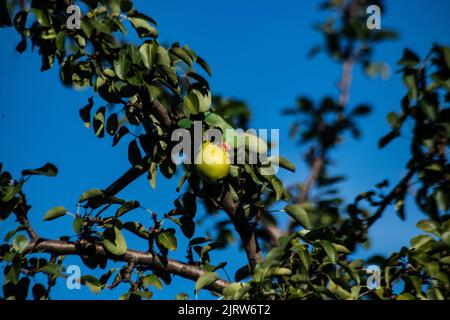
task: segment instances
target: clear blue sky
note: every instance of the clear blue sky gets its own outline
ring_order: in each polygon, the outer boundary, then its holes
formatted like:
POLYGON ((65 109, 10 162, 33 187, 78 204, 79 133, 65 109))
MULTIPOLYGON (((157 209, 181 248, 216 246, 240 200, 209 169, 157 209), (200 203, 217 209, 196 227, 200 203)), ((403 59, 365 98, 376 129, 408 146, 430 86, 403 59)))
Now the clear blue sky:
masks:
MULTIPOLYGON (((318 9, 319 1, 280 0, 276 1, 262 0, 212 2, 204 0, 182 1, 158 1, 138 0, 135 6, 158 21, 161 41, 186 43, 209 62, 214 70, 210 82, 213 93, 243 99, 249 104, 253 113, 252 128, 281 128, 281 153, 296 162, 298 169, 296 174, 283 173, 282 177, 290 184, 306 176, 305 168, 300 163, 300 152, 287 137, 290 120, 279 113, 282 108, 294 104, 297 97, 305 94, 317 100, 328 94, 337 95, 336 84, 339 78, 340 66, 332 62, 322 54, 311 61, 305 57, 312 46, 322 41, 320 35, 312 29, 312 25, 324 16, 318 9)), ((79 108, 85 104, 92 92, 65 89, 60 83, 56 69, 41 74, 39 57, 29 51, 20 56, 13 50, 20 37, 12 30, 0 29, 0 35, 3 44, 0 50, 0 161, 4 163, 4 168, 19 177, 21 169, 38 167, 49 161, 55 163, 60 171, 57 178, 33 177, 24 188, 32 207, 30 219, 42 236, 51 238, 65 233, 71 235, 71 217, 65 217, 52 223, 41 223, 43 214, 53 206, 63 205, 73 212, 79 195, 88 188, 104 188, 128 167, 126 143, 112 149, 110 139, 97 140, 91 130, 85 129, 78 115, 79 108)), ((393 181, 401 176, 408 154, 407 139, 399 140, 380 152, 375 145, 380 137, 389 130, 385 118, 387 112, 399 109, 399 101, 405 92, 395 66, 405 46, 424 56, 434 41, 450 46, 449 1, 440 0, 418 1, 397 0, 388 2, 387 12, 382 12, 382 27, 394 27, 400 32, 400 40, 383 44, 376 49, 375 59, 387 61, 391 67, 391 78, 385 81, 367 79, 357 67, 351 92, 350 105, 368 102, 374 106, 374 113, 361 123, 364 135, 360 141, 349 141, 333 154, 336 161, 335 173, 346 173, 348 179, 341 187, 346 200, 351 201, 355 195, 387 177, 393 181)), ((409 219, 402 223, 391 210, 371 230, 372 248, 368 251, 361 251, 355 256, 366 257, 376 253, 385 254, 408 244, 408 240, 418 232, 414 223, 422 217, 409 202, 409 219)), ((137 199, 145 206, 161 214, 171 209, 177 180, 169 181, 159 175, 156 191, 152 190, 144 177, 119 194, 126 199, 137 199)), ((54 289, 54 297, 63 299, 102 298, 116 298, 125 291, 124 286, 96 297, 86 289, 67 291, 63 280, 54 289)), ((214 262, 227 261, 229 273, 244 264, 244 257, 236 245, 227 250, 212 254, 214 262)), ((174 277, 173 285, 168 289, 155 293, 155 298, 172 299, 179 290, 192 295, 193 282, 174 277)), ((13 227, 13 218, 1 224, 0 237, 13 227)), ((181 240, 179 251, 172 256, 184 260, 186 242, 181 240)), ((145 242, 129 239, 130 247, 145 248, 145 242)), ((149 219, 144 212, 135 212, 136 219, 149 219)), ((78 263, 77 258, 67 258, 66 264, 78 263)), ((196 231, 200 234, 209 227, 207 223, 196 231)), ((200 293, 199 298, 212 297, 207 293, 200 293)), ((84 270, 86 274, 99 274, 90 270, 84 270)))

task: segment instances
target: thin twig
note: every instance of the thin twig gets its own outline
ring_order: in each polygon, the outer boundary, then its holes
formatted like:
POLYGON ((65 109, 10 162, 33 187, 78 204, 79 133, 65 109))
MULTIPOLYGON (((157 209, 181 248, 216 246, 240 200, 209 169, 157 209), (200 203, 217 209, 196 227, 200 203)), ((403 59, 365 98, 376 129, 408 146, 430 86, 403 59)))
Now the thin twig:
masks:
POLYGON ((408 172, 403 178, 392 190, 383 200, 380 205, 376 211, 372 216, 367 219, 367 226, 369 227, 380 218, 388 205, 394 200, 396 196, 405 190, 409 186, 409 182, 416 172, 416 168, 411 168, 408 172))

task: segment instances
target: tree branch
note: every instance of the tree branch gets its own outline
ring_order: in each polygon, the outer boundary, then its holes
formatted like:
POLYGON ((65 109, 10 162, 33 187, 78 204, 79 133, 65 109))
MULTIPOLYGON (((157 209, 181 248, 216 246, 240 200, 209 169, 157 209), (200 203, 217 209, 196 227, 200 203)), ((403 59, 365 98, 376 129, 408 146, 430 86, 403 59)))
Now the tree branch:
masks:
POLYGON ((150 104, 150 109, 155 116, 166 128, 170 128, 173 124, 173 123, 167 110, 158 100, 153 100, 150 104))
POLYGON ((38 236, 36 232, 31 225, 28 219, 27 215, 29 210, 30 210, 31 206, 27 204, 26 198, 23 192, 21 191, 20 190, 19 194, 21 198, 21 202, 20 204, 16 209, 14 213, 15 213, 17 220, 25 229, 29 236, 32 240, 37 240, 38 236))
MULTIPOLYGON (((149 157, 147 155, 142 161, 141 165, 136 165, 129 169, 118 179, 111 184, 105 191, 109 195, 115 195, 142 175, 149 170, 149 166, 148 161, 149 157)), ((150 109, 160 123, 162 123, 166 128, 170 128, 173 124, 173 123, 167 110, 158 100, 155 100, 150 103, 150 109)))
MULTIPOLYGON (((85 255, 98 256, 103 256, 112 260, 133 263, 133 266, 142 266, 154 270, 161 270, 191 280, 196 281, 205 271, 196 266, 186 264, 180 261, 130 249, 122 256, 115 256, 106 251, 104 247, 100 244, 83 240, 77 243, 54 240, 40 240, 35 242, 30 243, 27 248, 23 251, 24 254, 35 253, 48 253, 56 256, 67 255, 74 255, 81 256, 85 255), (89 250, 85 250, 89 246, 89 250)), ((218 293, 222 293, 223 289, 229 284, 226 280, 219 279, 205 288, 211 291, 218 293)))
POLYGON ((137 179, 142 175, 149 170, 149 165, 147 162, 147 157, 145 157, 142 162, 141 166, 134 166, 126 171, 124 174, 105 189, 105 193, 111 196, 115 195, 125 188, 127 186, 137 179))
POLYGON ((378 208, 374 214, 367 219, 367 226, 369 227, 380 218, 388 205, 394 200, 396 196, 400 193, 406 188, 407 188, 409 182, 416 172, 416 171, 415 167, 409 170, 409 171, 403 178, 392 190, 383 200, 378 208))
POLYGON ((350 59, 345 60, 343 64, 342 72, 342 76, 339 87, 340 89, 339 101, 339 105, 343 107, 348 103, 350 95, 350 88, 352 80, 352 76, 354 64, 354 59, 352 58, 348 58, 350 59))
POLYGON ((324 165, 324 157, 322 156, 317 156, 319 157, 315 158, 313 163, 311 169, 310 173, 302 188, 302 190, 296 201, 298 203, 302 203, 306 201, 308 199, 309 193, 315 182, 319 176, 322 169, 324 165))

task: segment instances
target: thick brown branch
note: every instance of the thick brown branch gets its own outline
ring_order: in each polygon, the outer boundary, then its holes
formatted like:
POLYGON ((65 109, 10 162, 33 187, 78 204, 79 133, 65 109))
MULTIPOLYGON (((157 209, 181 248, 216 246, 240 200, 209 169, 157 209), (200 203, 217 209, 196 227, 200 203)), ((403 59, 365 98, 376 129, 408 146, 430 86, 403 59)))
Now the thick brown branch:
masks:
MULTIPOLYGON (((113 260, 126 262, 153 270, 161 270, 191 280, 196 281, 201 275, 205 273, 202 269, 196 266, 186 264, 179 261, 154 255, 140 251, 129 249, 123 256, 115 256, 108 253, 102 245, 84 240, 78 243, 67 242, 55 240, 42 240, 30 244, 24 251, 24 254, 42 252, 58 256, 63 255, 75 255, 82 256, 86 255, 105 256, 113 260), (89 250, 85 250, 89 246, 89 250)), ((219 279, 212 284, 205 288, 218 293, 222 293, 223 289, 229 284, 225 280, 219 279)))
POLYGON ((262 254, 256 237, 254 228, 247 219, 241 207, 237 205, 233 202, 229 193, 227 193, 224 197, 222 201, 222 207, 227 214, 230 218, 236 230, 240 237, 250 265, 251 270, 253 271, 257 264, 262 261, 262 254))
POLYGON ((145 157, 140 166, 134 166, 126 171, 122 176, 115 181, 108 187, 106 188, 105 193, 112 196, 118 193, 142 175, 149 170, 149 165, 145 157))
POLYGON ((155 116, 166 128, 170 128, 171 127, 173 123, 167 110, 158 100, 155 100, 150 103, 150 108, 152 112, 155 116))

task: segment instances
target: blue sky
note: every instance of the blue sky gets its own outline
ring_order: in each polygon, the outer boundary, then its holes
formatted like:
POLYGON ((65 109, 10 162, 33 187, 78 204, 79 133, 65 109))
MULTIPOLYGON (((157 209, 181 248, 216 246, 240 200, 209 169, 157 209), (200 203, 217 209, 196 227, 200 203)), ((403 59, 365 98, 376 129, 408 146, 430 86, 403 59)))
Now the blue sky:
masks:
MULTIPOLYGON (((318 9, 319 1, 280 0, 276 1, 261 0, 214 2, 204 0, 182 1, 159 1, 137 0, 135 6, 158 21, 161 42, 187 44, 208 61, 214 70, 210 82, 213 93, 245 100, 250 106, 253 113, 252 128, 280 128, 280 152, 297 163, 297 174, 282 172, 282 178, 289 184, 303 179, 307 173, 300 163, 299 149, 288 138, 290 119, 280 115, 281 109, 294 104, 298 95, 306 95, 317 101, 325 95, 337 95, 336 85, 340 74, 340 66, 321 54, 313 60, 307 59, 307 53, 312 46, 323 41, 311 26, 325 16, 318 9)), ((0 29, 3 45, 0 50, 0 159, 5 169, 18 176, 22 169, 38 167, 49 161, 57 165, 60 172, 57 178, 33 177, 24 188, 32 207, 30 219, 42 236, 50 238, 66 233, 71 234, 71 217, 65 217, 52 223, 42 223, 42 215, 53 206, 62 205, 74 213, 76 200, 82 192, 90 188, 104 188, 129 167, 125 142, 112 149, 110 139, 95 139, 92 130, 85 129, 78 115, 79 108, 85 104, 92 92, 72 90, 62 87, 56 69, 41 74, 39 57, 29 51, 20 55, 13 50, 20 37, 12 30, 0 29)), ((450 46, 449 1, 438 0, 420 1, 397 0, 388 2, 387 12, 382 12, 382 27, 393 27, 401 33, 399 41, 386 43, 377 47, 374 59, 388 62, 391 68, 391 77, 387 80, 370 80, 356 68, 350 99, 350 106, 368 101, 374 108, 374 112, 361 122, 363 138, 357 141, 348 141, 333 154, 335 161, 334 173, 345 173, 348 179, 342 186, 342 193, 347 201, 351 201, 355 195, 385 178, 395 181, 404 173, 404 165, 408 155, 408 139, 400 139, 381 151, 377 150, 377 140, 389 130, 385 119, 387 112, 399 110, 399 101, 405 92, 395 66, 405 46, 424 56, 434 41, 450 46)), ((376 253, 385 254, 408 244, 409 239, 418 233, 414 223, 423 217, 410 202, 410 207, 408 220, 402 223, 391 209, 371 230, 372 247, 367 251, 360 250, 356 256, 367 257, 376 253)), ((161 214, 171 209, 178 179, 168 180, 159 175, 156 190, 152 190, 144 177, 120 193, 122 198, 139 200, 141 204, 161 214)), ((96 297, 86 289, 68 291, 62 280, 54 289, 54 298, 68 299, 99 298, 114 299, 124 292, 124 286, 96 297)), ((215 262, 227 261, 229 274, 244 264, 244 256, 236 245, 225 251, 220 251, 211 255, 215 262)), ((165 290, 155 292, 155 298, 172 299, 180 290, 192 295, 194 283, 175 277, 173 284, 165 290)), ((14 226, 13 219, 9 219, 0 229, 0 238, 14 226)), ((184 260, 186 242, 180 240, 180 250, 172 256, 184 260)), ((145 243, 130 238, 129 247, 145 248, 145 243)), ((149 219, 145 212, 135 212, 136 219, 149 219)), ((210 224, 206 223, 196 230, 200 235, 210 224)), ((67 258, 66 264, 78 263, 77 258, 67 258)), ((207 293, 200 293, 199 298, 212 297, 207 293)), ((90 270, 83 270, 84 274, 99 274, 90 270)))

